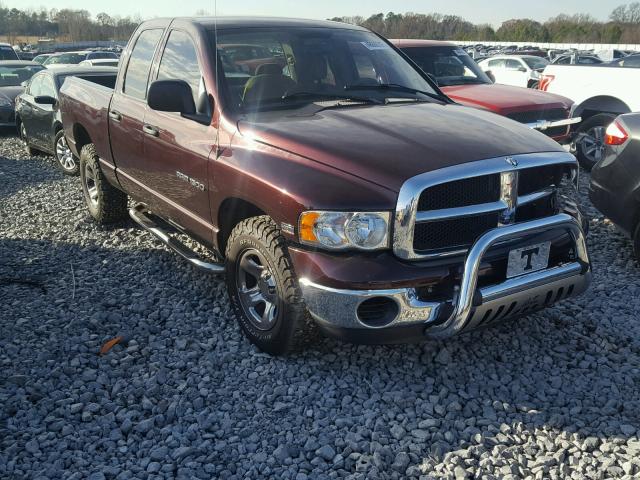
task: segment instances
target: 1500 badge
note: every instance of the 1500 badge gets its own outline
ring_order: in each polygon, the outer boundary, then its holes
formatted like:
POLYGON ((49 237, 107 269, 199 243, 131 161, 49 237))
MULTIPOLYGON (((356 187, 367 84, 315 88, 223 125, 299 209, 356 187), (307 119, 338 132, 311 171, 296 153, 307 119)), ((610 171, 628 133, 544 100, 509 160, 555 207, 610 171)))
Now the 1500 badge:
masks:
POLYGON ((204 184, 188 176, 181 172, 177 171, 176 172, 176 176, 180 179, 188 183, 192 186, 202 191, 205 191, 205 187, 204 184))

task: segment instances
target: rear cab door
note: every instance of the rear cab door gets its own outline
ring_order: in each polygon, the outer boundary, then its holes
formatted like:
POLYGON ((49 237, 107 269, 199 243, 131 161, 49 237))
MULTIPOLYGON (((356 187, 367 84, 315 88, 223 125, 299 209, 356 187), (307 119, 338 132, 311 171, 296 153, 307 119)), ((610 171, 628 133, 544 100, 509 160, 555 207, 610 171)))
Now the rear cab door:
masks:
POLYGON ((216 144, 217 130, 212 124, 215 85, 211 73, 215 68, 213 55, 205 32, 190 22, 176 20, 172 24, 164 41, 158 61, 152 71, 150 84, 156 80, 183 80, 190 86, 196 108, 196 116, 186 117, 177 113, 156 111, 148 108, 145 115, 144 163, 141 170, 141 177, 144 183, 153 189, 150 207, 164 217, 207 244, 212 243, 214 230, 211 219, 208 178, 209 159, 216 144))
POLYGON ((109 107, 109 134, 112 154, 117 170, 118 181, 127 192, 140 201, 147 202, 150 195, 142 180, 144 161, 144 135, 143 130, 144 118, 147 107, 146 99, 151 68, 166 30, 169 24, 169 20, 154 20, 143 23, 133 36, 122 58, 115 89, 109 107))

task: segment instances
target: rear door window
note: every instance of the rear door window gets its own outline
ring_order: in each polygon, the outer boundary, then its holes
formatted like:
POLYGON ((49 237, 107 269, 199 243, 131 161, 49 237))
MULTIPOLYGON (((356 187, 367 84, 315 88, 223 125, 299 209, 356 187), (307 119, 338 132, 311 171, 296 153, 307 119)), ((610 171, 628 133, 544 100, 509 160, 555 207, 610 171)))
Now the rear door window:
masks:
POLYGON ((156 48, 162 36, 163 29, 150 29, 142 32, 139 36, 132 51, 124 78, 123 93, 142 100, 146 98, 150 69, 156 48))
POLYGON ((489 67, 494 69, 499 68, 504 68, 505 66, 505 60, 503 59, 498 59, 494 60, 490 60, 489 63, 489 67))

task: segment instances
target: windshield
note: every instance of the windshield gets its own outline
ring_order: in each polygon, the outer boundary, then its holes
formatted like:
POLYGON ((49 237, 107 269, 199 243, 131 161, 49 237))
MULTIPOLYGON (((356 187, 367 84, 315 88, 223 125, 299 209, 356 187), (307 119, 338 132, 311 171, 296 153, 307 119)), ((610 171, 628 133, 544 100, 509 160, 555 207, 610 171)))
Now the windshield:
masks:
POLYGON ((522 57, 522 59, 532 70, 543 69, 550 63, 546 60, 546 59, 538 57, 522 57))
POLYGON ((440 86, 448 86, 468 84, 489 84, 491 81, 470 56, 463 50, 459 48, 451 46, 431 46, 427 47, 411 47, 403 48, 404 53, 408 55, 421 69, 434 78, 440 86))
POLYGON ((86 54, 70 53, 63 54, 50 57, 43 63, 44 65, 61 64, 77 64, 86 58, 86 54))
POLYGON ((218 31, 217 49, 228 99, 238 111, 269 110, 295 108, 320 100, 324 101, 352 99, 358 101, 381 103, 393 97, 409 101, 426 100, 432 95, 438 95, 430 83, 391 47, 372 32, 335 28, 283 28, 218 31))
POLYGON ((29 80, 36 72, 44 69, 44 67, 38 66, 0 66, 0 87, 5 86, 20 86, 25 81, 29 80))

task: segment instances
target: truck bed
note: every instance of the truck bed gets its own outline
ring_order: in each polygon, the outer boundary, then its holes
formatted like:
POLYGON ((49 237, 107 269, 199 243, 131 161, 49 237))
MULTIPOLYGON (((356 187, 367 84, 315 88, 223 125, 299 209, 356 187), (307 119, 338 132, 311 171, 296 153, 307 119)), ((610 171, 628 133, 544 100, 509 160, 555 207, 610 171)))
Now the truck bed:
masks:
MULTIPOLYGON (((82 125, 88 136, 93 142, 100 158, 113 165, 108 133, 108 112, 117 77, 117 72, 107 73, 84 74, 66 79, 60 91, 60 96, 59 100, 63 123, 68 139, 82 138, 82 133, 69 131, 77 125, 82 125)), ((76 148, 74 142, 70 140, 70 147, 78 157, 80 152, 76 148)))

